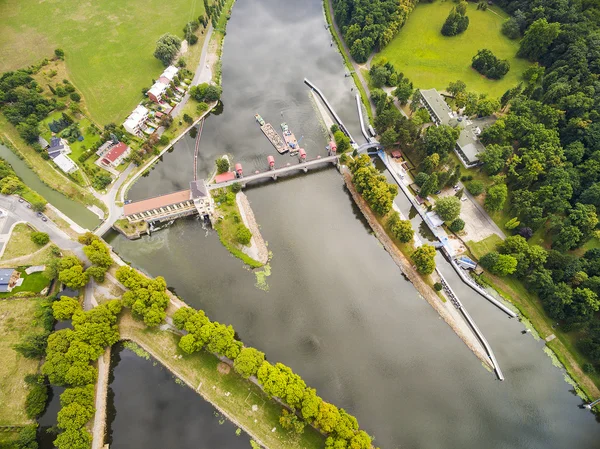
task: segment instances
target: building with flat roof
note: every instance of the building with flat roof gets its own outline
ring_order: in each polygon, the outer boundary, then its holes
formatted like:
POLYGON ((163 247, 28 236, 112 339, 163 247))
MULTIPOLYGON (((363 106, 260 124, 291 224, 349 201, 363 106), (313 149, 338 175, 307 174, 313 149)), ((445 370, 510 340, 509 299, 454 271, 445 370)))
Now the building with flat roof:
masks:
POLYGON ((62 153, 53 158, 53 162, 66 174, 72 173, 78 169, 77 165, 67 156, 62 153))
POLYGON ((484 128, 494 123, 496 119, 493 117, 480 118, 471 120, 464 117, 460 117, 453 113, 443 98, 436 89, 430 89, 428 90, 420 90, 421 96, 421 102, 428 111, 434 123, 438 126, 442 124, 460 128, 460 134, 455 147, 455 152, 464 166, 468 168, 478 165, 480 162, 477 155, 485 150, 485 147, 478 137, 484 128))
POLYGON ((147 108, 141 105, 138 105, 125 121, 123 125, 126 130, 130 133, 134 135, 139 135, 143 130, 143 128, 149 116, 149 112, 147 108))
POLYGON ((14 269, 10 268, 6 268, 4 269, 0 269, 0 293, 10 292, 19 278, 20 277, 20 273, 14 269))
POLYGON ((165 69, 159 78, 159 81, 164 84, 169 85, 174 79, 179 71, 179 69, 172 65, 165 69))
POLYGON ((168 85, 158 80, 147 92, 147 96, 153 101, 157 103, 160 103, 168 87, 168 85))

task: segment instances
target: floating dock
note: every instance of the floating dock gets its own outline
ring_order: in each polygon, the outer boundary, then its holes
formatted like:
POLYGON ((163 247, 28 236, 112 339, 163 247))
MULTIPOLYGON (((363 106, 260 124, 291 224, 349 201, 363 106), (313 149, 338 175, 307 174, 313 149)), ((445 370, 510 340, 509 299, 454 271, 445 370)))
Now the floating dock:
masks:
POLYGON ((281 126, 284 140, 286 144, 286 148, 293 154, 297 153, 299 149, 299 145, 297 140, 295 136, 289 129, 287 123, 283 123, 279 126, 281 126))
POLYGON ((261 129, 265 135, 278 152, 282 154, 288 151, 288 148, 286 144, 279 134, 277 133, 270 123, 265 123, 258 114, 255 117, 260 126, 261 129))

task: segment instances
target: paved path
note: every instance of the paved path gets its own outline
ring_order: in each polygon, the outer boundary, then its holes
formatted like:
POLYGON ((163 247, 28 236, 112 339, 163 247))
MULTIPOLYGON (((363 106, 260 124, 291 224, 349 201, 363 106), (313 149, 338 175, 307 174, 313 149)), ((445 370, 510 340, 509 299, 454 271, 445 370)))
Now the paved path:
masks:
MULTIPOLYGON (((206 70, 210 70, 205 67, 208 47, 212 34, 213 30, 212 23, 210 23, 207 29, 199 63, 195 72, 195 74, 190 86, 194 86, 199 84, 202 73, 206 70)), ((175 106, 171 114, 174 118, 176 116, 182 111, 190 97, 188 90, 185 94, 180 103, 175 106)))
POLYGON ((135 164, 131 163, 122 174, 116 179, 108 193, 99 198, 107 205, 109 212, 107 219, 95 230, 95 235, 101 236, 105 234, 119 218, 123 212, 122 206, 117 206, 117 193, 122 184, 123 184, 131 172, 135 169, 135 164))

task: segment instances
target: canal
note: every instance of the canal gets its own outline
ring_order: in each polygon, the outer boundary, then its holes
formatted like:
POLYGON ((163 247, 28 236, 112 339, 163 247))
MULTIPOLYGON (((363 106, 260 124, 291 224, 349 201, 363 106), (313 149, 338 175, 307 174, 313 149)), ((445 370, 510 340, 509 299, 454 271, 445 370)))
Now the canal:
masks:
POLYGON ((4 159, 11 165, 15 172, 23 181, 26 185, 44 197, 47 201, 66 215, 82 227, 92 230, 98 225, 100 221, 97 215, 96 215, 81 204, 52 189, 42 182, 33 170, 27 166, 25 162, 18 157, 8 148, 4 145, 0 144, 0 158, 4 159))
MULTIPOLYGON (((153 276, 160 275, 192 306, 204 309, 211 318, 232 325, 246 343, 265 351, 270 361, 282 361, 301 375, 322 397, 356 415, 360 423, 382 448, 504 449, 597 448, 600 429, 592 414, 579 408, 581 401, 543 350, 544 344, 528 334, 522 336, 523 324, 510 319, 459 281, 450 269, 441 268, 495 351, 507 381, 500 382, 486 369, 404 277, 366 225, 335 169, 324 169, 315 173, 267 182, 246 191, 272 255, 271 272, 264 283, 223 248, 214 232, 204 230, 196 219, 178 220, 172 227, 133 242, 113 234, 109 241, 122 257, 153 276)), ((237 0, 228 27, 223 59, 223 113, 206 120, 200 151, 200 177, 213 170, 214 160, 225 152, 244 165, 246 173, 266 168, 266 156, 276 154, 252 118, 258 112, 276 128, 285 120, 311 156, 325 153, 326 139, 303 80, 305 76, 319 86, 358 140, 360 134, 351 81, 346 76, 341 56, 330 46, 331 36, 326 29, 320 0, 237 0)), ((184 188, 192 177, 193 142, 186 138, 149 173, 130 189, 129 199, 139 199, 184 188)), ((124 425, 129 418, 117 401, 113 428, 124 425)), ((294 161, 291 157, 276 155, 277 165, 294 161)), ((196 424, 193 416, 180 417, 189 426, 196 424)), ((399 200, 402 209, 408 214, 407 204, 399 200)), ((177 432, 181 423, 173 424, 173 433, 177 432)), ((145 429, 151 435, 163 430, 145 429)))

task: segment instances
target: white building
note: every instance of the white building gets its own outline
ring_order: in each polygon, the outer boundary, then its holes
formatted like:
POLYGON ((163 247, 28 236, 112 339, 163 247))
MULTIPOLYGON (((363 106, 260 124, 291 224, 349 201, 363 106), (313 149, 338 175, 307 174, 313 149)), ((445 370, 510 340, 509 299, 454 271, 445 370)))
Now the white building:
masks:
POLYGON ((144 126, 148 118, 149 114, 148 109, 141 105, 138 105, 134 111, 130 115, 126 120, 123 125, 126 130, 127 131, 132 134, 137 135, 142 132, 144 126))
POLYGON ((64 154, 58 154, 52 161, 64 172, 68 174, 73 172, 78 169, 77 165, 67 156, 64 154))
POLYGON ((174 79, 179 71, 179 69, 172 65, 168 67, 164 70, 164 71, 159 78, 159 81, 164 84, 168 86, 174 79))
POLYGON ((162 100, 162 98, 168 87, 168 85, 161 82, 162 81, 158 81, 148 90, 147 95, 151 100, 159 104, 162 100))

